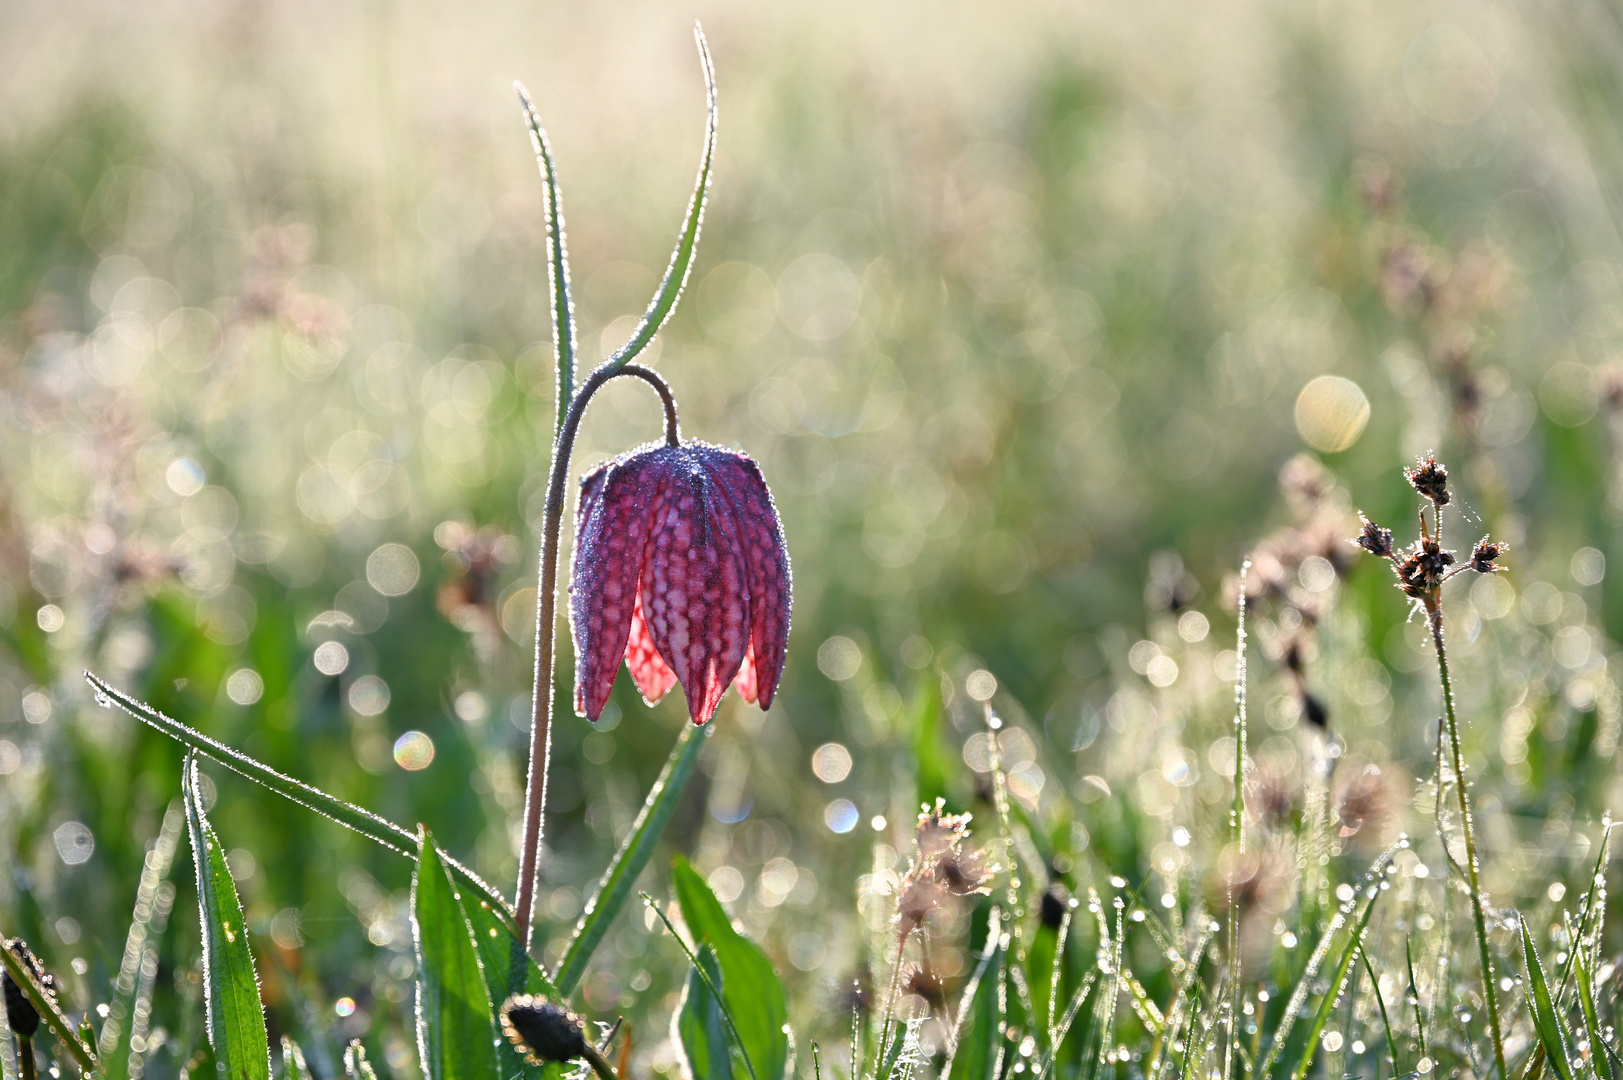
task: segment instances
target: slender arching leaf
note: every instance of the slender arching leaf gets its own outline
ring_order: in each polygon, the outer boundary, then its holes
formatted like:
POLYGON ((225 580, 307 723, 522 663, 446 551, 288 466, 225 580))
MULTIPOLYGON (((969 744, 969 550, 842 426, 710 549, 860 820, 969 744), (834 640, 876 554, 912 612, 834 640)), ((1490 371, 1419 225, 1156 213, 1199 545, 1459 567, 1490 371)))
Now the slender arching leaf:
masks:
POLYGON ((427 1080, 502 1080, 496 1051, 497 1039, 491 999, 487 990, 472 929, 461 898, 430 833, 421 832, 421 850, 412 890, 412 922, 417 961, 417 1036, 421 1068, 427 1080))
POLYGON ((283 1067, 283 1080, 313 1080, 312 1076, 301 1048, 288 1034, 282 1034, 281 1044, 283 1067))
POLYGON ((689 971, 677 1016, 676 1029, 679 1048, 686 1066, 686 1074, 694 1080, 734 1080, 731 1043, 721 1003, 706 984, 700 965, 710 984, 722 989, 725 995, 725 979, 712 946, 702 945, 697 955, 697 964, 689 971))
POLYGON ((40 986, 29 969, 3 942, 10 940, 4 932, 0 932, 0 962, 15 984, 39 1014, 44 1025, 73 1059, 83 1073, 87 1073, 96 1067, 96 1059, 89 1042, 82 1040, 72 1022, 63 1012, 54 994, 48 993, 40 986))
POLYGON ((271 1069, 268 1039, 254 962, 240 901, 221 845, 205 815, 196 751, 187 754, 183 774, 184 807, 194 856, 203 942, 203 976, 208 1034, 220 1080, 269 1080, 271 1069))
POLYGON ((716 141, 717 117, 717 98, 713 64, 702 30, 696 23, 695 36, 706 86, 708 111, 704 143, 696 183, 668 269, 642 320, 625 345, 615 352, 608 362, 616 370, 628 363, 642 352, 668 319, 675 306, 689 276, 702 222, 710 181, 716 141))
POLYGON ((1562 1080, 1574 1080, 1569 1051, 1572 1041, 1560 1014, 1554 1007, 1545 974, 1525 918, 1518 918, 1527 974, 1528 990, 1527 1001, 1534 1020, 1534 1026, 1548 1060, 1562 1080))
MULTIPOLYGON (((209 737, 114 688, 92 672, 84 674, 103 707, 113 705, 187 747, 210 758, 287 799, 351 829, 398 854, 415 859, 418 853, 417 838, 399 825, 277 771, 252 758, 209 737)), ((498 920, 513 926, 511 907, 493 888, 457 861, 442 854, 442 859, 460 881, 482 899, 490 902, 498 920)))
POLYGON ((687 860, 678 855, 673 866, 673 890, 696 948, 707 944, 714 950, 724 978, 722 996, 738 1030, 739 1041, 755 1071, 755 1080, 782 1080, 788 1061, 787 1011, 783 987, 761 947, 738 933, 708 885, 687 860))
POLYGON ((161 890, 168 877, 185 823, 184 810, 177 799, 166 813, 160 832, 145 860, 123 958, 113 987, 114 995, 99 1037, 98 1058, 102 1065, 100 1080, 123 1080, 140 1074, 131 1064, 134 1037, 145 1038, 150 1017, 150 1004, 158 968, 157 939, 167 923, 172 890, 161 890))
POLYGON ((564 996, 574 992, 598 944, 633 891, 638 874, 644 869, 676 808, 697 761, 698 753, 713 726, 685 725, 662 772, 650 790, 644 806, 587 906, 555 975, 555 983, 564 996))
POLYGON ((514 87, 519 97, 537 158, 543 184, 550 303, 553 331, 556 381, 555 402, 555 433, 561 429, 573 397, 576 336, 564 220, 555 165, 548 138, 527 89, 516 81, 514 87))

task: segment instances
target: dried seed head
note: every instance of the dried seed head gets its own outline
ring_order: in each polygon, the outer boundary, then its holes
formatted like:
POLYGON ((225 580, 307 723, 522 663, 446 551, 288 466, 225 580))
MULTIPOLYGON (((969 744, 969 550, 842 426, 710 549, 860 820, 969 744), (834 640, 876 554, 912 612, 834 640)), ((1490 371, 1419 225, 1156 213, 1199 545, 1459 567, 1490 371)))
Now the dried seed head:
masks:
MULTIPOLYGON (((1 976, 7 1019, 11 1030, 21 1038, 33 1038, 41 1023, 41 1015, 7 971, 1 976)), ((58 980, 48 971, 20 937, 4 941, 2 946, 10 951, 50 997, 55 998, 59 988, 58 980)))
POLYGON ((1455 563, 1455 556, 1452 551, 1441 549, 1438 542, 1431 538, 1421 538, 1404 552, 1395 569, 1399 580, 1399 587, 1410 597, 1420 600, 1433 595, 1440 586, 1447 572, 1447 568, 1455 563))
POLYGON ((584 1057, 588 1050, 581 1019, 570 1011, 543 998, 530 995, 520 995, 507 999, 499 1012, 504 1034, 532 1065, 572 1061, 584 1057))
POLYGON ((1469 566, 1471 570, 1484 574, 1493 573, 1503 569, 1495 563, 1508 549, 1509 545, 1502 542, 1494 542, 1485 536, 1474 545, 1471 552, 1469 566))
POLYGON ((941 904, 948 894, 944 888, 925 874, 911 874, 905 879, 898 901, 898 921, 902 939, 924 924, 930 914, 941 904))
POLYGON ((1324 703, 1315 695, 1303 690, 1301 697, 1301 708, 1302 716, 1312 725, 1322 731, 1327 729, 1329 717, 1328 710, 1324 703))
POLYGON ((1351 539, 1350 542, 1379 557, 1391 557, 1394 553, 1392 530, 1377 525, 1360 513, 1362 526, 1360 535, 1351 539))
POLYGON ((936 864, 936 875, 950 894, 957 896, 964 896, 988 893, 993 869, 986 864, 979 852, 964 852, 955 848, 943 854, 936 864))
POLYGON ((969 823, 973 816, 967 813, 962 815, 944 813, 944 799, 937 798, 934 807, 924 806, 918 820, 916 839, 921 855, 926 860, 932 859, 958 846, 969 834, 969 823))
POLYGON ((1447 486, 1447 469, 1430 453, 1418 459, 1415 468, 1405 470, 1405 476, 1417 492, 1438 507, 1446 506, 1450 500, 1450 493, 1447 486))
POLYGON ((1068 909, 1068 901, 1063 887, 1056 883, 1051 885, 1043 894, 1040 901, 1039 914, 1042 924, 1048 928, 1058 930, 1068 909))

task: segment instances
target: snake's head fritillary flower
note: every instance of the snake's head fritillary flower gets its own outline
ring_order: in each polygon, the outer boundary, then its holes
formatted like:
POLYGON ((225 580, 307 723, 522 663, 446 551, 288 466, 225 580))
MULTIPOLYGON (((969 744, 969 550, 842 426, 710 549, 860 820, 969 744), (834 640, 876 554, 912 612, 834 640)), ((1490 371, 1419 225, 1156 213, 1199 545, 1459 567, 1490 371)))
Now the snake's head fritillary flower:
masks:
POLYGON ((595 469, 583 478, 577 512, 570 606, 576 653, 575 711, 597 721, 624 658, 643 697, 652 705, 680 681, 696 725, 709 721, 730 681, 747 700, 769 708, 783 669, 790 623, 791 593, 789 562, 776 509, 756 463, 742 453, 696 441, 676 446, 646 444, 595 469))

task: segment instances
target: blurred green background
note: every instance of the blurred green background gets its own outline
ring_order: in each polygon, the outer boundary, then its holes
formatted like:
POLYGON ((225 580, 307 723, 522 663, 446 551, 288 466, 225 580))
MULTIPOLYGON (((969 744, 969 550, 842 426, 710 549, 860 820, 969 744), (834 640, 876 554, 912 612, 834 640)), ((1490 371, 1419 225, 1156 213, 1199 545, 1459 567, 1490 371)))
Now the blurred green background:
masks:
MULTIPOLYGON (((702 18, 719 70, 721 121, 716 179, 693 280, 654 360, 677 389, 686 435, 742 447, 763 463, 795 565, 795 623, 782 694, 768 715, 729 701, 668 845, 693 858, 785 972, 800 1015, 836 1002, 887 915, 883 887, 922 797, 984 810, 982 700, 1009 716, 1016 794, 1067 845, 1129 875, 1163 864, 1174 823, 1215 832, 1221 815, 1238 564, 1254 553, 1253 751, 1265 780, 1352 758, 1377 764, 1404 806, 1410 777, 1429 775, 1438 694, 1399 595, 1345 543, 1359 506, 1407 539, 1414 506, 1398 467, 1434 447, 1458 480, 1447 529, 1462 547, 1488 529, 1512 543, 1509 577, 1458 588, 1450 603, 1485 826, 1504 896, 1569 870, 1566 842, 1613 797, 1620 700, 1608 658, 1623 630, 1617 527, 1623 507, 1623 260, 1618 23, 1605 6, 1420 4, 643 5, 191 3, 11 2, 0 16, 0 925, 33 941, 86 1008, 116 969, 143 854, 179 784, 177 747, 88 700, 86 666, 208 734, 401 823, 427 822, 443 844, 511 891, 528 705, 536 540, 553 405, 540 184, 509 82, 531 87, 558 155, 583 346, 599 356, 623 339, 662 275, 697 162, 704 103, 689 23, 702 18), (1299 722, 1307 694, 1329 712, 1329 736, 1299 722)), ((365 1035, 393 1071, 410 1073, 408 864, 215 768, 220 829, 250 913, 275 1031, 365 1035)), ((598 731, 565 712, 557 731, 542 899, 553 958, 686 715, 679 694, 649 712, 624 679, 598 731)), ((585 985, 589 1013, 631 1012, 640 1061, 670 1068, 665 1026, 683 967, 638 911, 627 914, 585 985)), ((195 912, 185 869, 163 955, 153 1073, 172 1076, 197 1029, 195 912)), ((657 403, 642 385, 613 385, 587 416, 579 469, 658 434, 657 403)))

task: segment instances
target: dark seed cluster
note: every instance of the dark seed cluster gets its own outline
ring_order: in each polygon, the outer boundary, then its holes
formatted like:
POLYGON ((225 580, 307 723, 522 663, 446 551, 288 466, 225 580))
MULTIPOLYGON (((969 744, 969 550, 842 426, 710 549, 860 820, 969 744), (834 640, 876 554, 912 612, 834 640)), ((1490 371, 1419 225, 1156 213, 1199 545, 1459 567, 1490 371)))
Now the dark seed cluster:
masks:
POLYGON ((1427 537, 1419 539, 1397 559, 1396 570, 1400 586, 1406 594, 1417 599, 1424 598, 1441 585, 1449 568, 1456 562, 1454 552, 1442 549, 1437 540, 1427 537))
POLYGON ((1409 482, 1420 495, 1430 500, 1437 508, 1448 504, 1451 496, 1447 484, 1447 469, 1437 461, 1433 454, 1428 453, 1425 457, 1418 459, 1415 467, 1405 470, 1405 475, 1409 482))
POLYGON ((1415 467, 1404 469, 1405 477, 1415 490, 1432 504, 1431 526, 1425 513, 1421 514, 1421 534, 1407 549, 1394 548, 1392 530, 1381 527, 1360 513, 1361 531, 1349 541, 1369 553, 1391 560, 1400 590, 1410 597, 1432 606, 1438 601, 1442 584, 1457 573, 1467 570, 1485 574, 1500 571, 1497 561, 1508 549, 1508 545, 1485 536, 1474 545, 1465 564, 1458 566, 1455 552, 1442 547, 1441 508, 1449 503, 1451 495, 1447 485, 1447 469, 1430 453, 1417 460, 1415 467))
POLYGON ((534 1065, 577 1060, 587 1055, 588 1049, 580 1018, 568 1010, 543 998, 527 995, 511 997, 503 1006, 500 1015, 503 1032, 512 1044, 534 1065))
MULTIPOLYGON (((7 971, 0 979, 3 989, 8 1024, 13 1032, 21 1038, 33 1038, 41 1023, 40 1014, 7 971)), ((48 994, 54 997, 59 989, 55 976, 48 972, 21 938, 12 938, 2 943, 21 963, 48 994)))

